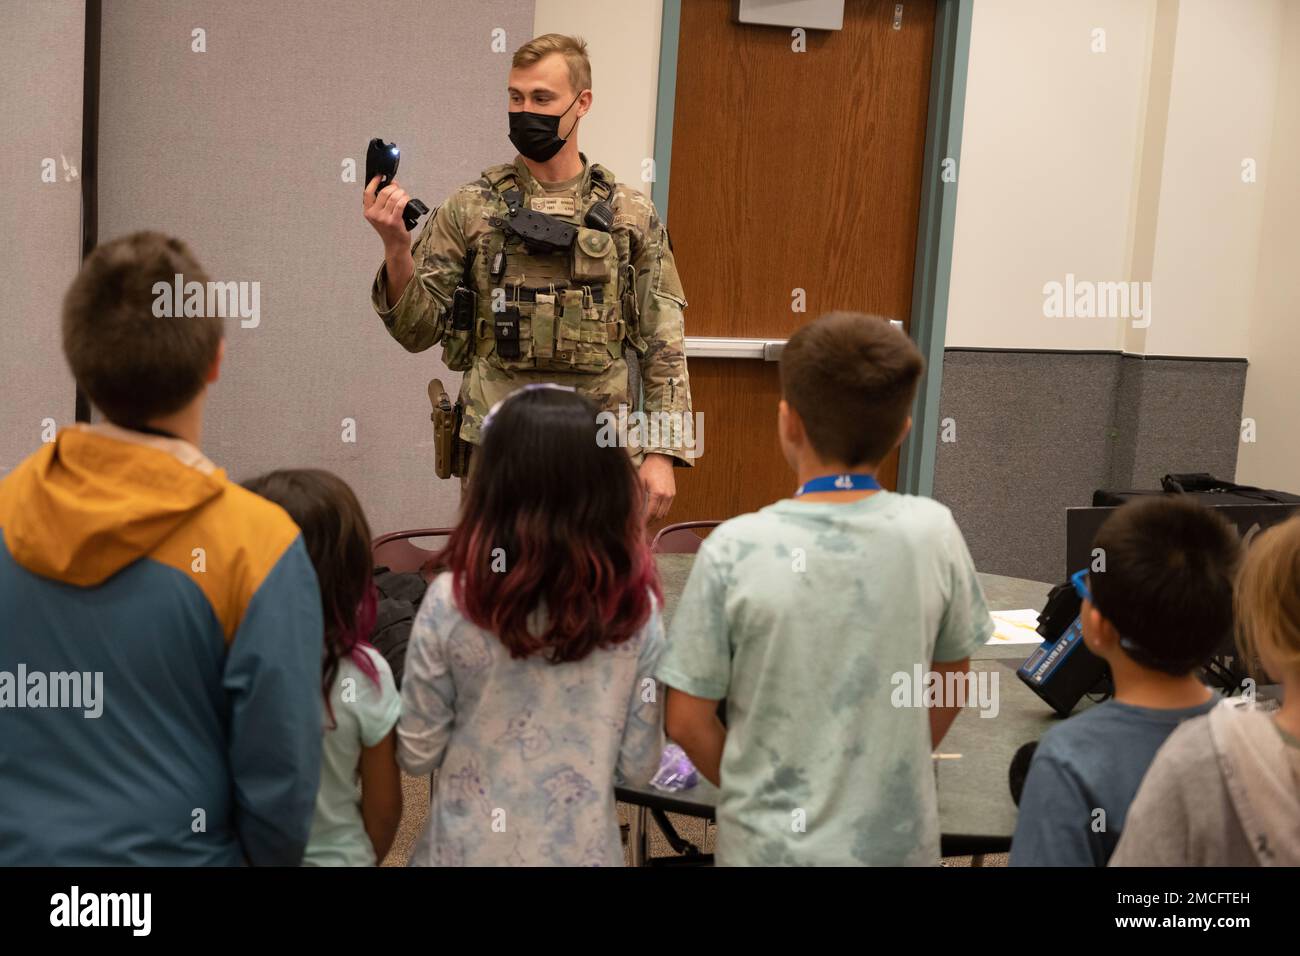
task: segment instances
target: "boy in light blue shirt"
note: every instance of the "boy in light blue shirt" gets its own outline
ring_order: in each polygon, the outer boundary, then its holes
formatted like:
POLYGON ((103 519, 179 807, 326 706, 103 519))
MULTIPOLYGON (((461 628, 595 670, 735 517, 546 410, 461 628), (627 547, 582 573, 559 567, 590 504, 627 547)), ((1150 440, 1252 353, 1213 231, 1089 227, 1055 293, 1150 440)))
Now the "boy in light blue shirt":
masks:
POLYGON ((965 701, 942 694, 926 708, 926 693, 897 693, 912 683, 918 666, 937 687, 962 688, 971 655, 994 631, 967 547, 948 509, 931 500, 879 490, 875 470, 906 434, 923 360, 909 339, 880 317, 833 312, 798 330, 783 349, 778 431, 783 450, 801 485, 795 497, 723 523, 701 545, 656 675, 668 686, 666 728, 705 776, 720 787, 716 860, 720 865, 922 865, 940 862, 937 799, 931 754, 965 701), (725 728, 715 714, 720 699, 727 700, 725 728))

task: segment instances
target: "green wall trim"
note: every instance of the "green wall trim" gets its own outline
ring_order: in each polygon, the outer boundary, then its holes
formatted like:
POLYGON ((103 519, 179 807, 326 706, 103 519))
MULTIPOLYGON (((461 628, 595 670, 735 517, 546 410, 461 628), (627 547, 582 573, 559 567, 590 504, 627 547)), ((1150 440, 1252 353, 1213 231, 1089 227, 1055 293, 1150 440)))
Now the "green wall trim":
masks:
POLYGON ((926 359, 926 372, 918 391, 911 430, 900 451, 898 491, 928 496, 933 492, 936 449, 939 432, 939 407, 950 280, 962 129, 973 0, 938 0, 933 56, 910 328, 912 337, 926 359), (944 159, 955 160, 956 181, 945 183, 942 179, 944 159))
POLYGON ((650 196, 662 221, 666 223, 668 218, 670 174, 681 11, 681 0, 663 0, 659 62, 659 75, 654 134, 654 179, 650 196))

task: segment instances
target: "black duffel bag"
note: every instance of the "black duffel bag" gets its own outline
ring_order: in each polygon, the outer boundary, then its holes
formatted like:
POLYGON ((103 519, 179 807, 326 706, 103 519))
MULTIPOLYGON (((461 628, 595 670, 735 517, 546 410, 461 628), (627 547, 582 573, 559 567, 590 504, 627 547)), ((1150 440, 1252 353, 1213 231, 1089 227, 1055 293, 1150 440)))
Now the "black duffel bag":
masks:
POLYGON ((395 572, 386 567, 376 567, 374 579, 378 594, 376 624, 370 640, 389 665, 397 688, 401 687, 405 659, 413 622, 428 586, 424 576, 418 572, 395 572))
POLYGON ((1208 473, 1166 474, 1161 481, 1161 490, 1136 490, 1116 491, 1099 489, 1094 492, 1092 503, 1094 507, 1117 506, 1134 499, 1172 494, 1183 494, 1192 495, 1202 503, 1211 506, 1265 504, 1300 504, 1300 495, 1238 484, 1218 479, 1208 473))

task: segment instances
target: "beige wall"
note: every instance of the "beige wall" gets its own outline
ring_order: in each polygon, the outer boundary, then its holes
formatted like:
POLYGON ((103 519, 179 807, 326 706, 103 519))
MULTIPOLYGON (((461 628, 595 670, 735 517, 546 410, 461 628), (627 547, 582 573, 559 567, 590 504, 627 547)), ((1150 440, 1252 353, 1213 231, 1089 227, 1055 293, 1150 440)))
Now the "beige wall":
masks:
POLYGON ((1121 343, 1120 323, 1106 318, 1045 318, 1043 287, 1048 281, 1064 282, 1068 273, 1094 282, 1127 279, 1131 221, 1135 196, 1135 158, 1139 147, 1154 0, 1072 0, 1069 4, 1039 0, 979 0, 974 6, 961 155, 946 345, 1005 348, 1117 349, 1121 343), (1106 29, 1106 53, 1090 53, 1092 28, 1106 29))
POLYGON ((1037 349, 1121 349, 1136 354, 1249 359, 1245 415, 1255 419, 1258 440, 1241 446, 1239 480, 1292 489, 1300 488, 1300 442, 1293 437, 1300 410, 1293 368, 1300 355, 1296 222, 1300 220, 1300 3, 1283 0, 978 0, 974 7, 948 321, 947 346, 1037 349), (1152 282, 1151 327, 1137 330, 1126 320, 1044 318, 1042 285, 1069 272, 1080 279, 1152 282), (1093 27, 1106 29, 1107 53, 1088 51, 1093 27), (1255 159, 1257 182, 1242 182, 1242 162, 1255 159))
POLYGON ((1263 169, 1279 111, 1276 100, 1284 0, 1146 0, 978 0, 974 10, 960 173, 947 345, 1001 348, 1120 349, 1138 353, 1198 357, 1246 357, 1265 203, 1263 169), (1063 280, 1067 272, 1083 280, 1152 282, 1151 326, 1143 331, 1124 320, 1043 317, 1043 283, 1063 280), (1261 183, 1242 183, 1241 164, 1248 157, 1259 162, 1261 183), (1091 30, 1106 30, 1106 53, 1091 53, 1091 30))
POLYGON ((1261 159, 1261 184, 1265 201, 1248 346, 1251 362, 1246 388, 1244 416, 1254 419, 1258 440, 1240 445, 1238 479, 1245 483, 1300 492, 1300 376, 1296 375, 1300 358, 1300 206, 1300 3, 1286 2, 1278 31, 1281 66, 1276 85, 1276 121, 1269 150, 1261 159))
POLYGON ((79 267, 84 6, 80 0, 58 0, 40 4, 7 4, 4 10, 0 49, 0 219, 8 243, 0 260, 0 479, 40 446, 46 419, 61 429, 75 419, 75 384, 62 356, 59 317, 62 294, 79 267), (54 161, 55 182, 42 180, 44 160, 54 161))
POLYGON ((536 0, 534 20, 535 35, 553 32, 582 36, 587 42, 592 67, 593 108, 581 124, 579 138, 582 150, 591 160, 612 169, 618 180, 650 194, 651 183, 642 179, 644 159, 652 158, 657 95, 662 7, 661 0, 536 0))
MULTIPOLYGON (((1266 199, 1266 177, 1275 185, 1274 196, 1287 187, 1268 172, 1268 160, 1275 124, 1284 118, 1277 105, 1283 7, 1296 5, 1282 0, 1180 0, 1178 14, 1152 280, 1155 309, 1143 351, 1150 354, 1257 358, 1248 347, 1266 199), (1258 162, 1258 182, 1242 182, 1242 161, 1248 157, 1258 162)), ((1290 190, 1300 189, 1293 178, 1290 190)))

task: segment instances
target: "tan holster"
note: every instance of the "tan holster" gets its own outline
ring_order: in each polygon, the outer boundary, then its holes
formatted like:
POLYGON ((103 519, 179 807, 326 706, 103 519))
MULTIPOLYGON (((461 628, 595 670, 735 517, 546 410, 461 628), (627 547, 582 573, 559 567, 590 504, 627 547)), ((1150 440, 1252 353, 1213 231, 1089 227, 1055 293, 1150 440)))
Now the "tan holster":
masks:
POLYGON ((458 400, 454 405, 440 380, 434 379, 428 384, 428 392, 432 407, 431 419, 433 423, 435 435, 435 474, 441 479, 464 476, 467 472, 468 458, 468 446, 459 436, 463 413, 463 406, 458 400))

